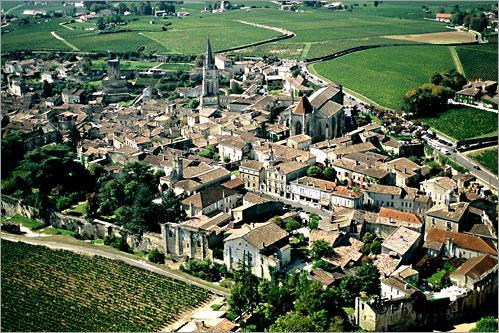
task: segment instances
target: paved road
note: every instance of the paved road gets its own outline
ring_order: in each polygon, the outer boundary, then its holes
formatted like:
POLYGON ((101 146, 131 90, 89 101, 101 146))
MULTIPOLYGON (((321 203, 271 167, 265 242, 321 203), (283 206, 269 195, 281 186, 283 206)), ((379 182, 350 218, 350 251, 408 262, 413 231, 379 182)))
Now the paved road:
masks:
POLYGON ((81 254, 90 255, 96 255, 115 260, 119 260, 133 266, 137 267, 190 284, 207 290, 221 296, 228 297, 229 293, 208 286, 174 273, 174 272, 164 270, 139 259, 133 259, 123 255, 115 254, 97 249, 75 245, 50 241, 45 241, 41 238, 28 238, 26 237, 1 233, 1 238, 6 240, 18 242, 19 241, 30 244, 37 245, 42 245, 54 249, 61 249, 70 251, 81 254))
POLYGON ((436 149, 436 151, 441 155, 445 156, 454 161, 462 165, 469 170, 471 174, 475 176, 483 185, 488 187, 497 191, 499 187, 499 181, 497 176, 486 170, 480 167, 479 171, 474 167, 480 165, 459 152, 452 152, 451 150, 455 148, 455 146, 451 147, 440 144, 436 146, 440 148, 445 148, 449 150, 449 155, 445 155, 436 149))

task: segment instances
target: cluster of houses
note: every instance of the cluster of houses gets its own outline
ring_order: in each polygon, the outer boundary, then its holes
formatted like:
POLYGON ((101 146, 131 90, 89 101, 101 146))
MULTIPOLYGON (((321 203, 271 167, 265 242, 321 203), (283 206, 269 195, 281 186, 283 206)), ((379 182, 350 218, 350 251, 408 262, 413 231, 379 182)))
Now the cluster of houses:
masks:
POLYGON ((167 100, 146 92, 129 107, 116 104, 127 93, 126 82, 120 71, 119 59, 110 57, 101 92, 89 99, 79 90, 64 91, 59 101, 42 98, 25 83, 30 76, 40 75, 46 80, 71 80, 78 71, 73 62, 59 63, 37 59, 4 62, 2 70, 6 83, 2 88, 2 129, 16 130, 29 134, 25 144, 29 148, 62 141, 77 142, 77 156, 84 165, 99 164, 116 177, 127 163, 139 161, 164 172, 159 185, 162 190, 171 189, 180 199, 188 217, 182 222, 164 221, 156 248, 173 257, 188 259, 209 259, 223 263, 233 272, 244 260, 252 273, 261 278, 270 279, 273 271, 303 270, 326 287, 336 284, 362 262, 371 261, 378 267, 382 278, 382 297, 378 299, 357 298, 354 318, 361 328, 376 331, 402 329, 415 325, 422 317, 427 323, 438 319, 425 314, 424 305, 434 299, 445 299, 447 303, 440 303, 445 313, 457 299, 465 299, 459 306, 466 309, 479 308, 497 292, 497 248, 496 219, 483 209, 484 195, 479 192, 473 175, 459 173, 448 167, 443 175, 431 178, 429 166, 418 164, 414 158, 425 154, 420 140, 398 141, 389 136, 389 129, 382 125, 370 124, 348 131, 345 123, 348 118, 342 86, 332 84, 313 90, 301 75, 293 76, 289 67, 282 64, 267 64, 262 61, 233 61, 229 56, 213 55, 208 41, 203 68, 196 69, 194 75, 202 75, 202 84, 192 88, 177 88, 178 98, 167 100), (424 289, 419 277, 426 263, 443 257, 461 259, 450 276, 451 286, 440 290, 435 286, 424 289), (322 258, 336 268, 331 271, 312 267, 312 263, 297 259, 296 242, 301 234, 309 246, 319 240, 325 241, 333 248, 334 256, 322 258), (363 238, 368 232, 381 241, 381 253, 365 254, 363 238), (304 222, 301 228, 287 232, 275 217, 285 222, 291 219, 304 222), (334 176, 328 178, 308 172, 312 166, 334 170, 334 176), (311 218, 306 212, 316 212, 320 218, 317 229, 311 230, 306 222, 311 218), (196 108, 185 106, 194 98, 200 98, 200 106, 196 108), (230 89, 219 86, 220 77, 228 81, 230 89), (107 96, 114 98, 102 103, 107 96))

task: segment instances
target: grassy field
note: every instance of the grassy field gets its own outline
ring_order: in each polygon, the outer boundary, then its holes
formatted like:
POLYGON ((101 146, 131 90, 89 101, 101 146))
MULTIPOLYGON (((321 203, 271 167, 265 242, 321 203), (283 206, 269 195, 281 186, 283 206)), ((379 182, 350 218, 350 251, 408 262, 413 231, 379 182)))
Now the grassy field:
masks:
POLYGON ((2 306, 2 331, 156 331, 177 319, 180 313, 207 300, 210 294, 206 290, 116 261, 98 257, 85 256, 62 250, 51 250, 45 247, 12 242, 3 240, 2 245, 2 306))
POLYGON ((497 126, 498 116, 494 113, 469 107, 464 107, 462 108, 452 108, 440 114, 439 116, 431 118, 423 118, 419 119, 422 123, 427 124, 433 128, 457 140, 469 139, 487 134, 492 135, 497 133, 497 126))
POLYGON ((498 57, 497 44, 492 44, 488 45, 464 46, 456 48, 458 54, 464 69, 464 73, 468 80, 480 79, 497 81, 498 73, 498 57))
POLYGON ((474 153, 470 153, 469 156, 487 169, 491 171, 493 173, 497 175, 498 173, 498 154, 497 147, 493 147, 495 148, 485 149, 474 153))
POLYGON ((2 223, 7 222, 17 222, 23 226, 24 226, 31 229, 31 228, 35 227, 36 228, 42 226, 44 223, 42 221, 30 219, 20 215, 16 215, 14 216, 5 218, 4 216, 2 219, 2 223))
POLYGON ((396 109, 400 108, 403 96, 409 89, 422 84, 428 82, 433 72, 438 71, 445 71, 455 68, 448 46, 436 46, 424 45, 422 46, 410 46, 388 47, 361 51, 332 60, 311 65, 314 71, 329 79, 363 95, 386 107, 396 109))

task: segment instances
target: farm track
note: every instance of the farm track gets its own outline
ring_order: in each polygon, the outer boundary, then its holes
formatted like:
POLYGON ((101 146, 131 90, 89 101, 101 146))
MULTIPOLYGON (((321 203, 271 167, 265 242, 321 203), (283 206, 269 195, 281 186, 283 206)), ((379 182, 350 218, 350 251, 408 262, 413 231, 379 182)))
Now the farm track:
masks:
POLYGON ((450 52, 455 64, 456 68, 456 70, 460 73, 464 75, 464 69, 461 62, 458 53, 457 55, 456 47, 454 46, 449 46, 449 48, 450 52))
POLYGON ((167 51, 169 48, 168 46, 159 40, 155 38, 144 34, 145 33, 139 32, 138 34, 151 40, 157 43, 166 48, 167 51))
POLYGON ((55 31, 51 31, 51 35, 65 44, 71 48, 75 51, 80 51, 80 49, 75 46, 67 41, 67 40, 62 37, 58 35, 57 35, 55 31))
POLYGON ((165 270, 138 259, 133 259, 126 256, 107 252, 97 249, 80 246, 76 245, 61 243, 53 241, 44 241, 39 238, 28 238, 20 236, 8 235, 2 232, 0 238, 16 242, 23 242, 28 244, 45 246, 52 249, 60 249, 82 254, 93 256, 95 255, 114 260, 118 260, 130 265, 140 268, 171 278, 199 287, 221 296, 228 297, 229 293, 209 286, 198 282, 181 275, 165 270))

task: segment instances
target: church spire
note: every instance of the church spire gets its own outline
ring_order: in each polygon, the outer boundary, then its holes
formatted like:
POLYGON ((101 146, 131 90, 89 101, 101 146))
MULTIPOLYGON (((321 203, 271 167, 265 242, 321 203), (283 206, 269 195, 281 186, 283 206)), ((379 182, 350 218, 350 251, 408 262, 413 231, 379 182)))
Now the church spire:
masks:
POLYGON ((209 37, 207 39, 207 45, 205 59, 205 67, 209 69, 211 69, 213 66, 213 59, 211 45, 209 37))

